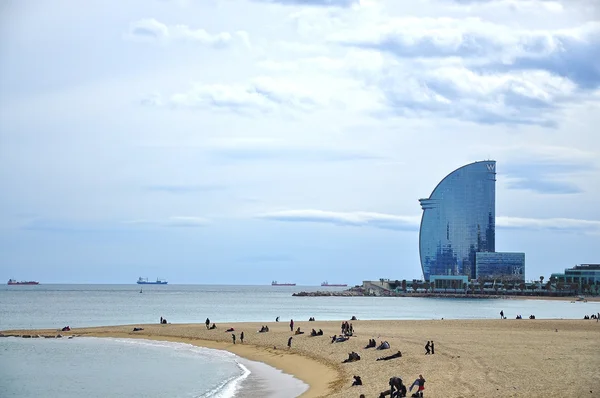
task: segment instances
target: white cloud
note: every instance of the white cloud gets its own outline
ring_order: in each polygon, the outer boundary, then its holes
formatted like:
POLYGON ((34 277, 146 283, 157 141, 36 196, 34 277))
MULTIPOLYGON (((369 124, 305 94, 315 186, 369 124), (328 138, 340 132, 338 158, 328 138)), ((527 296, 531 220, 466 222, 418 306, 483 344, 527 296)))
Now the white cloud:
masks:
MULTIPOLYGON (((420 224, 421 216, 407 216, 369 212, 339 212, 310 209, 300 209, 269 212, 256 216, 262 219, 285 222, 303 222, 331 224, 341 226, 370 227, 395 230, 418 230, 420 224)), ((497 228, 515 229, 554 230, 578 232, 600 233, 600 221, 563 218, 549 218, 545 219, 499 216, 495 218, 497 228)))
POLYGON ((327 106, 331 100, 326 92, 313 91, 306 87, 288 80, 269 77, 258 77, 245 84, 212 84, 196 83, 186 92, 172 94, 167 102, 157 100, 157 95, 153 94, 142 99, 143 105, 167 105, 177 108, 204 108, 231 111, 247 114, 252 114, 256 111, 263 113, 276 111, 280 109, 286 109, 306 112, 315 110, 319 107, 327 106))
POLYGON ((414 230, 419 227, 420 219, 418 216, 401 216, 371 212, 337 212, 307 209, 305 210, 292 210, 271 212, 259 215, 259 218, 270 220, 288 222, 305 222, 322 223, 346 226, 367 226, 377 228, 395 230, 414 230))
POLYGON ((500 216, 496 218, 496 226, 499 228, 515 229, 538 230, 555 230, 575 232, 584 232, 597 234, 600 233, 600 221, 565 218, 547 218, 543 219, 511 217, 504 217, 500 216))
POLYGON ((201 28, 195 29, 183 24, 174 25, 170 26, 160 22, 153 18, 148 18, 131 23, 129 29, 127 37, 132 40, 155 41, 165 43, 172 41, 187 41, 217 47, 223 47, 229 45, 236 39, 243 43, 246 47, 250 47, 250 41, 248 33, 244 31, 238 31, 232 34, 228 32, 210 33, 201 28))

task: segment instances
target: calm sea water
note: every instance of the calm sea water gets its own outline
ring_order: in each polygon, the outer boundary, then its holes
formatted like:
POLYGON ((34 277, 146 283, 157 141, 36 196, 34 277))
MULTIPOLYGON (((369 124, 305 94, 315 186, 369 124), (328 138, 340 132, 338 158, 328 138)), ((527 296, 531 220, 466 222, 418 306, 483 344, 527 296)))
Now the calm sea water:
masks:
POLYGON ((92 398, 117 397, 175 397, 224 398, 237 396, 284 398, 298 396, 308 387, 300 381, 262 364, 245 360, 227 352, 196 347, 188 344, 130 339, 102 339, 85 337, 69 339, 38 339, 4 338, 0 340, 0 397, 36 398, 41 397, 54 397, 77 398, 84 396, 92 398), (285 388, 275 389, 275 383, 285 388))
MULTIPOLYGON (((126 324, 156 323, 162 315, 172 323, 203 323, 207 316, 217 324, 241 321, 269 322, 280 316, 282 320, 308 320, 312 315, 318 320, 346 320, 354 315, 361 319, 474 319, 497 318, 501 309, 508 318, 521 314, 526 317, 534 313, 538 319, 547 318, 581 319, 585 314, 600 312, 600 303, 532 300, 479 300, 367 297, 292 297, 292 292, 325 290, 319 287, 225 286, 180 285, 144 286, 142 294, 138 285, 61 285, 9 286, 0 286, 0 331, 9 329, 79 327, 126 324)), ((84 338, 54 340, 5 338, 0 340, 0 396, 15 397, 59 396, 64 397, 97 396, 126 397, 297 397, 306 387, 303 383, 265 365, 246 361, 229 353, 173 343, 84 338)), ((327 288, 334 291, 344 288, 327 288)))

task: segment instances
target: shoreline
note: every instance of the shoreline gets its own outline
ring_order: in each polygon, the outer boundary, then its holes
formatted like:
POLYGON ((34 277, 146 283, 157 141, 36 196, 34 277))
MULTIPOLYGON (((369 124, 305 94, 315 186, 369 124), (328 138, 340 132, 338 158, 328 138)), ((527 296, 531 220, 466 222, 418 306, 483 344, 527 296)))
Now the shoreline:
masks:
POLYGON ((477 396, 513 397, 548 396, 591 396, 600 392, 600 358, 594 349, 596 341, 600 341, 600 323, 593 320, 524 319, 520 320, 508 319, 504 320, 352 321, 356 335, 342 343, 331 343, 330 336, 340 333, 340 321, 295 321, 294 329, 301 327, 305 334, 293 335, 287 322, 268 322, 270 333, 256 333, 262 324, 255 322, 217 324, 218 330, 207 330, 203 324, 131 325, 74 329, 69 332, 34 330, 4 331, 3 334, 54 334, 122 338, 137 338, 187 343, 203 347, 228 351, 246 359, 267 364, 308 384, 309 389, 300 396, 304 398, 338 397, 357 396, 362 393, 369 397, 376 397, 388 387, 387 380, 393 376, 400 376, 409 387, 420 373, 427 379, 426 392, 428 396, 464 397, 477 396), (389 342, 391 349, 382 351, 363 349, 369 338, 389 342), (236 335, 245 331, 245 344, 231 344, 231 333, 225 332, 227 327, 234 327, 236 335), (434 339, 436 346, 436 355, 424 355, 424 343, 434 339), (402 357, 388 361, 375 361, 379 357, 393 354, 401 349, 402 357), (342 363, 351 351, 359 352, 361 361, 342 363), (355 387, 351 386, 353 375, 361 375, 364 385, 355 387), (310 337, 311 328, 323 330, 324 336, 310 337), (289 336, 293 336, 292 348, 288 351, 286 343, 289 336), (133 327, 145 328, 140 332, 132 332, 133 327))
MULTIPOLYGON (((3 336, 36 335, 62 335, 64 339, 71 336, 84 337, 148 340, 190 344, 199 347, 230 352, 248 361, 262 363, 291 376, 303 382, 308 386, 307 390, 298 396, 302 398, 322 398, 331 396, 331 386, 340 380, 341 375, 336 367, 310 355, 303 354, 293 351, 288 351, 283 343, 278 348, 239 342, 235 345, 231 343, 231 333, 226 333, 224 338, 216 340, 200 338, 188 335, 188 333, 174 334, 164 334, 159 331, 179 327, 206 330, 204 324, 179 324, 153 325, 130 325, 101 327, 79 328, 66 332, 61 332, 46 329, 21 331, 2 331, 3 336), (133 327, 141 327, 145 330, 138 332, 132 332, 133 327)), ((240 330, 239 326, 246 323, 230 323, 240 330)), ((219 329, 219 335, 223 335, 223 329, 219 329)), ((246 329, 247 336, 251 333, 246 329)))

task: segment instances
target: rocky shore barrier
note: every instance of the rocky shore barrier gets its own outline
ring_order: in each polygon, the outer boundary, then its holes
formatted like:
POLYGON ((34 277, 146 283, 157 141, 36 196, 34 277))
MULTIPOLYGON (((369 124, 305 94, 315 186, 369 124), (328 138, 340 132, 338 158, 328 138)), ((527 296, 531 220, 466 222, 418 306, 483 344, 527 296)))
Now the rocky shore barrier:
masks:
POLYGON ((401 297, 437 298, 468 299, 499 299, 504 298, 500 295, 478 294, 466 294, 444 293, 404 293, 388 292, 379 295, 369 294, 367 292, 355 290, 348 290, 340 292, 325 291, 307 292, 303 291, 301 292, 293 293, 292 296, 299 297, 326 297, 330 296, 353 297, 401 297))

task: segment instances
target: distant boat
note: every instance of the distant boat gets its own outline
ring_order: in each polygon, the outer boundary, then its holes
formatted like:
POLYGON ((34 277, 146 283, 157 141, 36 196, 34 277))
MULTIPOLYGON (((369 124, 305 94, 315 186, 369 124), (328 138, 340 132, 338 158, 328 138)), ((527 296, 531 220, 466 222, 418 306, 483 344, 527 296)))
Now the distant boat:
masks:
POLYGON ((321 283, 321 286, 326 287, 347 287, 347 284, 331 284, 326 281, 325 281, 321 283))
POLYGON ((276 281, 272 281, 271 285, 274 286, 296 286, 296 283, 279 283, 276 281))
POLYGON ((10 285, 38 285, 39 283, 40 282, 34 281, 17 281, 13 279, 9 279, 7 284, 10 285))
POLYGON ((141 284, 160 285, 166 285, 168 282, 166 280, 158 278, 157 279, 156 281, 149 281, 148 278, 145 278, 139 277, 137 284, 141 284))

